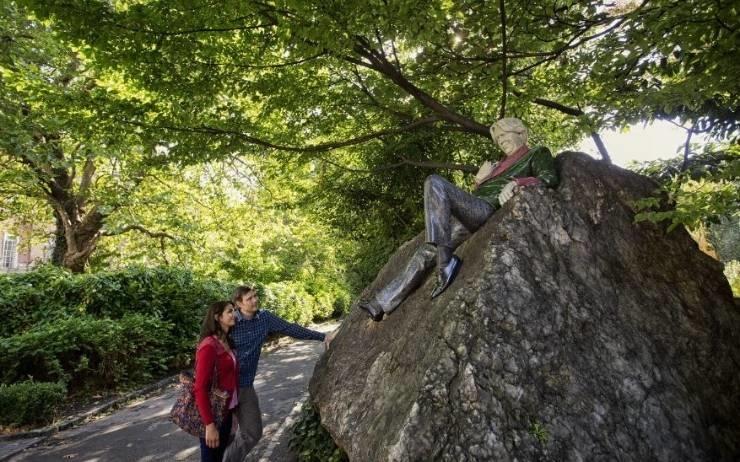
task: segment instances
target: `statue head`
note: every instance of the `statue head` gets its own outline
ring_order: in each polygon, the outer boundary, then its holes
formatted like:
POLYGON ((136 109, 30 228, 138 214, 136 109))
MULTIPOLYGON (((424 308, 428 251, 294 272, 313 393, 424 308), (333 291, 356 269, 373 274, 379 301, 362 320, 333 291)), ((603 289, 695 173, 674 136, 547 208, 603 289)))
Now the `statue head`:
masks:
POLYGON ((521 120, 516 118, 502 118, 493 124, 490 128, 491 135, 494 141, 503 151, 507 156, 513 153, 522 146, 527 144, 528 136, 528 130, 521 120))

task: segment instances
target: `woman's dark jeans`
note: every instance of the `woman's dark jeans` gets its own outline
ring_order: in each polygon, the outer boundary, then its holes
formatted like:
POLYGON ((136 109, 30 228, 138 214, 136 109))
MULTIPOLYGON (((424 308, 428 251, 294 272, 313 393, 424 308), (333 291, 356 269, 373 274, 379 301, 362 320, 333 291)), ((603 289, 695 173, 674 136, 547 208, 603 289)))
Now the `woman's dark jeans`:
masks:
POLYGON ((232 416, 230 413, 225 417, 219 432, 219 447, 215 448, 210 448, 207 446, 204 438, 200 438, 201 462, 222 462, 223 456, 229 443, 232 424, 232 416))

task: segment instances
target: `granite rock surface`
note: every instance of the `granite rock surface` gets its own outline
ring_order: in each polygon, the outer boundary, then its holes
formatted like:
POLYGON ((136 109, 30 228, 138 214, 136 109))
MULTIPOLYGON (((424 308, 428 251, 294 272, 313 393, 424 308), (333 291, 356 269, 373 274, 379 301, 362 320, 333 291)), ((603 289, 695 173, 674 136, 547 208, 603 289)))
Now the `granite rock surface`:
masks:
MULTIPOLYGON (((634 200, 651 194, 657 186, 646 178, 573 152, 557 156, 562 181, 558 189, 528 188, 513 198, 455 252, 465 261, 457 280, 442 296, 430 301, 433 275, 380 324, 353 308, 328 352, 317 364, 310 386, 311 396, 325 426, 353 461, 550 461, 740 460, 740 313, 719 263, 701 252, 682 228, 666 233, 664 226, 634 222, 634 200)), ((398 250, 367 290, 373 290, 396 273, 423 238, 421 234, 398 250)))

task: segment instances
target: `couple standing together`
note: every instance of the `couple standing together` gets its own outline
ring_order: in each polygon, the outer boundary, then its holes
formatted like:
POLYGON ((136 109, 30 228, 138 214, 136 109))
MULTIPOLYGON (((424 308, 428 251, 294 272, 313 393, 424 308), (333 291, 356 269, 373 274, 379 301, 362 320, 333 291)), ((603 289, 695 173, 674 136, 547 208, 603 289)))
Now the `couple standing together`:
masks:
POLYGON ((200 438, 201 462, 242 462, 262 436, 262 420, 258 399, 253 385, 263 343, 270 334, 279 333, 298 339, 323 341, 327 349, 333 337, 286 321, 268 311, 259 309, 258 295, 252 287, 240 286, 235 289, 231 301, 214 302, 208 309, 202 324, 200 342, 196 350, 194 394, 197 407, 205 429, 205 438, 200 438), (212 385, 228 394, 225 414, 219 429, 212 411, 209 394, 212 385), (239 424, 233 442, 230 441, 234 419, 239 424))

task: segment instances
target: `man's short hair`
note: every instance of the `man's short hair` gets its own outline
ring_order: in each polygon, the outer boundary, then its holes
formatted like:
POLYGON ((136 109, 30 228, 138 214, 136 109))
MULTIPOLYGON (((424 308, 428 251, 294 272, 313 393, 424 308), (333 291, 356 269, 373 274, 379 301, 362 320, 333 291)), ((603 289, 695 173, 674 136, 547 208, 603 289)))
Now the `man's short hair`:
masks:
POLYGON ((251 287, 242 285, 243 286, 240 286, 236 287, 232 295, 232 302, 235 303, 241 300, 244 296, 250 292, 254 291, 255 289, 251 287))

